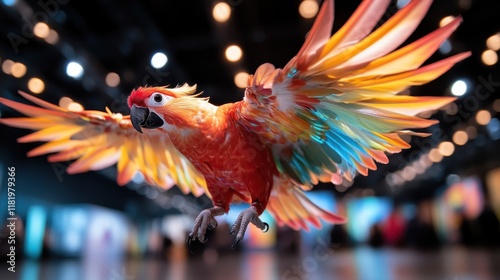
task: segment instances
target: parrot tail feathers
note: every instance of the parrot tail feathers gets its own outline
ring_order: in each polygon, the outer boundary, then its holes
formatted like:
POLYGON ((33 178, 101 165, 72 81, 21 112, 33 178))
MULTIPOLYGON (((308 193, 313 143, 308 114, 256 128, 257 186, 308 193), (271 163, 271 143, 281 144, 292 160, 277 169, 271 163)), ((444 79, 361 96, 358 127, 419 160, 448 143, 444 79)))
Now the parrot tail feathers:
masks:
POLYGON ((271 195, 266 208, 276 220, 278 226, 283 226, 287 225, 295 230, 303 229, 309 232, 309 227, 308 222, 317 228, 322 228, 322 221, 333 224, 342 224, 348 222, 345 217, 332 213, 323 209, 310 200, 300 188, 296 186, 291 186, 292 182, 288 184, 284 184, 278 185, 271 195))

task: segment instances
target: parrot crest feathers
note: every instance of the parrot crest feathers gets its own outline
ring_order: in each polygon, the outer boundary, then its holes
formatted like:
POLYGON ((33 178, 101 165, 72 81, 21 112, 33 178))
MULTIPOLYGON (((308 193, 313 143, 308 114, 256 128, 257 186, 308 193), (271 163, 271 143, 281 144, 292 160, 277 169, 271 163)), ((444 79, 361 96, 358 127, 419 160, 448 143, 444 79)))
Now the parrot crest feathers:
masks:
POLYGON ((155 92, 161 93, 175 98, 191 96, 196 96, 202 93, 195 94, 196 90, 196 84, 191 86, 185 82, 183 85, 172 88, 168 88, 168 86, 151 87, 145 86, 147 87, 139 87, 133 90, 128 98, 128 106, 131 107, 135 104, 136 106, 146 107, 145 100, 151 96, 155 92))

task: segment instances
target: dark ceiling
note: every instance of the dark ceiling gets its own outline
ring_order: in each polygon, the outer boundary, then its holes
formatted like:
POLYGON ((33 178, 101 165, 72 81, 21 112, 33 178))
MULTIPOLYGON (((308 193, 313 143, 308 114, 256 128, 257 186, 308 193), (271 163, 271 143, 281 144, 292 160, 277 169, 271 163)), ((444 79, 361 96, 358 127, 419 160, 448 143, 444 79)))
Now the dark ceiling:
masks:
MULTIPOLYGON (((10 59, 24 63, 29 72, 20 79, 0 73, 0 96, 21 100, 16 90, 27 90, 26 82, 30 77, 37 76, 45 81, 46 87, 40 97, 55 104, 62 96, 69 96, 89 109, 103 110, 107 106, 116 112, 128 113, 126 98, 133 88, 144 85, 175 85, 184 83, 197 84, 199 90, 215 104, 238 101, 243 97, 243 91, 234 85, 233 76, 240 71, 252 72, 262 63, 269 62, 280 68, 298 51, 313 20, 301 18, 298 12, 300 1, 228 0, 233 12, 227 23, 215 23, 212 17, 212 8, 216 1, 169 1, 151 0, 145 1, 91 0, 87 1, 65 0, 19 0, 13 8, 0 3, 0 60, 10 59), (59 42, 53 46, 32 35, 33 15, 36 21, 43 21, 59 33, 59 42), (69 60, 76 60, 84 66, 85 74, 81 79, 75 80, 65 75, 65 67, 69 60), (226 62, 223 51, 229 44, 239 44, 243 50, 243 59, 236 63, 226 62), (158 71, 150 66, 150 57, 157 51, 165 52, 169 59, 167 65, 158 71), (104 80, 107 72, 117 72, 121 78, 121 84, 115 88, 107 87, 104 80)), ((449 15, 462 15, 465 21, 451 37, 452 51, 446 55, 438 53, 431 57, 432 61, 466 50, 472 51, 472 56, 435 81, 410 91, 415 95, 449 95, 450 85, 458 78, 468 79, 470 95, 482 80, 500 80, 498 68, 481 63, 481 54, 486 48, 485 42, 488 37, 500 31, 500 0, 436 0, 421 24, 409 41, 413 41, 437 28, 441 19, 449 15), (464 9, 458 5, 470 2, 470 6, 464 9)), ((407 198, 424 197, 443 184, 447 173, 474 173, 476 164, 496 164, 494 143, 488 143, 480 149, 463 146, 464 150, 452 158, 448 158, 439 165, 442 173, 407 184, 406 192, 395 191, 397 195, 407 198)), ((57 189, 60 193, 59 203, 66 197, 75 197, 75 201, 92 202, 117 208, 124 208, 120 203, 109 203, 105 200, 132 200, 142 202, 142 196, 129 189, 112 188, 112 170, 100 173, 77 175, 79 179, 68 179, 64 181, 88 186, 68 189, 47 187, 47 192, 57 189), (95 199, 101 192, 105 193, 106 199, 95 199)), ((35 162, 49 179, 44 178, 36 184, 28 183, 27 191, 44 197, 37 184, 45 185, 54 180, 54 165, 44 165, 45 159, 27 160, 24 156, 32 144, 18 145, 14 139, 27 133, 21 130, 1 127, 5 166, 14 163, 36 169, 35 162)), ((416 152, 412 149, 391 157, 391 163, 370 174, 367 178, 357 178, 354 185, 347 193, 366 188, 373 188, 376 194, 385 195, 393 192, 384 179, 387 174, 403 167, 416 152)), ((335 31, 345 22, 360 2, 340 0, 335 3, 335 31)), ((469 122, 473 114, 460 116, 457 122, 443 122, 429 131, 443 130, 444 139, 449 139, 455 129, 469 122)), ((497 93, 479 102, 480 109, 490 107, 497 93)), ((14 116, 14 112, 0 107, 2 117, 14 116)), ((441 120, 446 119, 445 112, 439 111, 433 117, 441 120)), ((396 11, 396 1, 393 1, 386 16, 396 11)), ((416 146, 417 152, 429 148, 416 146)), ((333 189, 332 185, 318 187, 333 189)), ((457 104, 465 102, 463 97, 457 104)))

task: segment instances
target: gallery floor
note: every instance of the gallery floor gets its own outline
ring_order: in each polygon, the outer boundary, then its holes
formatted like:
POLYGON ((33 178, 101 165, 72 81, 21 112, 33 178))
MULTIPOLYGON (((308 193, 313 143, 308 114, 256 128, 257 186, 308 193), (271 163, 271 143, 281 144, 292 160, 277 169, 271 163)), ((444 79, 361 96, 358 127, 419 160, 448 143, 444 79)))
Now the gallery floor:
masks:
POLYGON ((16 272, 12 273, 1 267, 0 280, 33 280, 37 279, 50 280, 127 280, 160 279, 178 280, 185 279, 227 280, 254 279, 288 280, 359 279, 438 279, 443 280, 500 279, 500 249, 495 249, 452 247, 435 250, 418 251, 409 249, 359 247, 349 249, 332 249, 316 248, 310 252, 294 255, 278 254, 272 251, 258 251, 232 253, 220 255, 217 251, 209 250, 195 257, 186 255, 180 251, 173 252, 170 258, 156 258, 119 260, 111 258, 73 259, 52 259, 38 262, 26 261, 16 267, 16 272))

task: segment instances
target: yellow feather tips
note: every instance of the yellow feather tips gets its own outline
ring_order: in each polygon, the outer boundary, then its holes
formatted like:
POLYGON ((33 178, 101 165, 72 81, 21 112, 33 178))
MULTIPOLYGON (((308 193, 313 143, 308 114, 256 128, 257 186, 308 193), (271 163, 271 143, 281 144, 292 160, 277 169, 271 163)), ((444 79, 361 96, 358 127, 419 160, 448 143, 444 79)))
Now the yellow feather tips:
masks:
MULTIPOLYGON (((67 167, 67 172, 71 174, 106 168, 117 163, 117 184, 123 185, 131 181, 134 175, 138 172, 143 174, 145 180, 148 184, 168 189, 176 183, 184 193, 192 193, 197 196, 207 193, 205 180, 184 156, 177 151, 166 135, 160 132, 150 131, 140 134, 133 129, 128 116, 112 113, 108 108, 107 112, 91 111, 72 112, 24 93, 20 92, 22 96, 41 107, 31 106, 6 99, 0 98, 1 103, 29 117, 0 119, 0 123, 12 126, 36 131, 18 139, 20 143, 42 141, 47 142, 28 152, 28 156, 37 156, 47 154, 49 162, 76 160, 67 167)), ((195 98, 189 95, 194 93, 195 88, 186 85, 174 89, 182 98, 195 98)))

